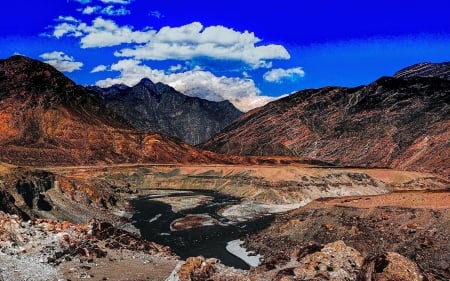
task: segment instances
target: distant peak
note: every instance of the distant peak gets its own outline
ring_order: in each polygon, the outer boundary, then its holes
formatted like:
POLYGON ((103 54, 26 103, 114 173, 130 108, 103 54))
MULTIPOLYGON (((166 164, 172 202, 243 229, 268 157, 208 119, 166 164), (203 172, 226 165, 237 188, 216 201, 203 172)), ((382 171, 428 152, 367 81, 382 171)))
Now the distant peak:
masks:
POLYGON ((141 79, 139 83, 138 84, 138 85, 151 86, 152 86, 153 88, 154 84, 149 78, 145 78, 141 79))

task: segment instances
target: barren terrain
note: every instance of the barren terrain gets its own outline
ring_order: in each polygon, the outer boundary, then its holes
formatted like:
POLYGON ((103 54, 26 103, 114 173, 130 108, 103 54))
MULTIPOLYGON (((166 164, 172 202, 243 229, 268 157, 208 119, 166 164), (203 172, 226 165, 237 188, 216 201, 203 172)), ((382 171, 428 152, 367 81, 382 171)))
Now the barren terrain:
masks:
MULTIPOLYGON (((213 264, 225 273, 212 280, 231 280, 245 276, 251 280, 272 280, 279 270, 287 266, 285 256, 312 243, 323 244, 343 240, 348 245, 360 251, 363 257, 367 257, 375 250, 395 250, 416 262, 430 276, 447 276, 448 250, 447 242, 449 225, 449 181, 433 174, 379 169, 341 168, 320 167, 302 164, 278 165, 127 165, 64 167, 20 168, 12 165, 0 164, 0 190, 12 200, 2 202, 2 210, 24 217, 33 218, 39 217, 83 223, 94 217, 98 220, 111 222, 113 226, 136 231, 127 221, 133 213, 127 200, 143 195, 150 195, 156 198, 161 194, 199 189, 217 191, 241 198, 241 203, 223 210, 236 220, 249 219, 270 213, 292 211, 278 216, 272 227, 247 239, 245 245, 263 257, 263 264, 252 274, 213 264), (37 201, 29 200, 27 196, 41 199, 37 201), (47 208, 42 208, 44 200, 48 204, 47 208), (275 263, 275 269, 269 269, 271 263, 275 263)), ((44 263, 48 274, 76 281, 90 276, 95 280, 164 280, 175 267, 178 261, 137 250, 103 248, 104 244, 96 243, 106 253, 106 257, 81 258, 61 259, 57 265, 44 263)), ((44 240, 39 242, 43 252, 24 252, 13 247, 15 256, 0 256, 3 265, 1 273, 4 280, 17 280, 4 272, 20 272, 20 268, 29 262, 43 260, 54 252, 45 247, 60 243, 56 237, 48 246, 44 240)), ((166 201, 177 211, 182 210, 192 203, 208 202, 208 198, 189 196, 185 202, 175 199, 166 201)), ((31 267, 22 276, 35 276, 31 267)), ((185 223, 191 223, 186 216, 185 223)))

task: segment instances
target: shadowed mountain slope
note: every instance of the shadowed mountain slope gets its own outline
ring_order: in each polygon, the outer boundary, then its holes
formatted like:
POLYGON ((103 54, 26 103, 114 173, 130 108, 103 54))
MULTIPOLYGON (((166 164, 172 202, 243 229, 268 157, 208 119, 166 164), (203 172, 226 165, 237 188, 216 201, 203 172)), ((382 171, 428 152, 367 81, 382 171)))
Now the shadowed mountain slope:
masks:
POLYGON ((228 101, 216 102, 184 95, 171 87, 162 83, 153 84, 151 80, 145 78, 136 85, 132 87, 128 87, 124 85, 116 85, 108 88, 90 87, 103 97, 104 103, 107 107, 125 120, 136 129, 149 132, 157 132, 176 137, 190 144, 198 144, 205 141, 222 130, 227 125, 243 114, 228 101))

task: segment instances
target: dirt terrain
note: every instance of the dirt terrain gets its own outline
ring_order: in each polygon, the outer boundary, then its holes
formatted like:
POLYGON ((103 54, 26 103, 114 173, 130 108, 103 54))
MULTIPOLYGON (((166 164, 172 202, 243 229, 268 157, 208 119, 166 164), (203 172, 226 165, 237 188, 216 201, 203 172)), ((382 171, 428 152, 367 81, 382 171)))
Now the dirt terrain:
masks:
POLYGON ((253 235, 246 240, 249 247, 266 257, 264 266, 271 267, 288 258, 293 249, 304 251, 309 248, 340 240, 359 251, 365 257, 372 256, 385 252, 397 252, 415 262, 429 280, 448 280, 450 276, 450 250, 448 242, 450 235, 450 190, 443 191, 405 191, 373 196, 352 196, 348 197, 319 199, 304 207, 278 217, 276 221, 271 227, 260 233, 253 235))
MULTIPOLYGON (((34 280, 51 280, 49 276, 66 280, 79 280, 87 278, 94 280, 164 280, 172 271, 172 280, 277 280, 282 277, 291 278, 293 270, 300 276, 307 257, 299 253, 305 249, 323 249, 321 245, 330 244, 325 252, 307 250, 313 261, 323 254, 333 268, 342 262, 343 255, 347 255, 353 262, 342 266, 350 270, 332 274, 354 277, 360 272, 364 261, 383 250, 397 252, 419 266, 429 280, 445 280, 448 275, 448 262, 449 196, 447 180, 432 174, 379 169, 337 168, 312 166, 304 164, 278 165, 132 165, 26 168, 1 163, 0 174, 1 210, 17 216, 3 215, 5 224, 1 227, 4 253, 0 255, 2 263, 0 274, 4 280, 18 280, 30 277, 34 280), (263 264, 252 271, 248 272, 226 267, 216 261, 196 258, 183 265, 160 246, 162 256, 157 252, 150 253, 146 250, 131 248, 135 229, 127 222, 133 212, 128 203, 128 199, 143 195, 157 195, 172 190, 200 189, 213 190, 242 198, 242 202, 229 212, 239 218, 251 219, 253 210, 265 209, 259 215, 270 213, 275 209, 283 212, 295 208, 290 213, 278 215, 274 224, 268 229, 247 238, 245 246, 264 256, 263 264), (64 252, 64 232, 79 240, 92 237, 90 245, 107 255, 90 254, 83 256, 62 255, 55 264, 51 258, 58 252, 64 252), (103 238, 90 236, 87 229, 93 229, 91 218, 119 230, 128 239, 114 238, 124 242, 119 248, 109 247, 103 238), (48 273, 41 279, 35 274, 43 270, 48 273), (25 244, 34 245, 34 250, 24 249, 25 244), (358 265, 355 269, 349 269, 353 263, 358 265), (292 259, 294 254, 302 257, 292 259), (42 265, 35 268, 29 264, 42 265), (20 240, 24 235, 28 240, 20 240)), ((175 210, 182 210, 192 203, 208 200, 202 197, 189 196, 187 201, 169 200, 175 210)))

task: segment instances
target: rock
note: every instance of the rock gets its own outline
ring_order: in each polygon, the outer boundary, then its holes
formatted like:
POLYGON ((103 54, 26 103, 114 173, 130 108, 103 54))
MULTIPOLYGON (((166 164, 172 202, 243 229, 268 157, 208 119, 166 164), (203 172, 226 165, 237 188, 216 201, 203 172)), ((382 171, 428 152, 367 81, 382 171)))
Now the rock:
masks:
POLYGON ((198 281, 209 280, 215 271, 214 265, 218 262, 216 259, 209 259, 207 260, 203 257, 189 257, 186 261, 181 267, 179 271, 179 281, 198 281))
POLYGON ((422 281, 423 277, 417 265, 406 257, 394 252, 386 252, 367 259, 366 259, 358 278, 359 281, 364 281, 368 280, 375 281, 422 281))
POLYGON ((348 246, 342 241, 337 241, 325 245, 320 251, 303 257, 299 262, 301 265, 293 269, 293 272, 296 278, 300 280, 308 280, 312 279, 317 280, 355 280, 358 273, 363 263, 364 259, 358 251, 348 246))
POLYGON ((170 276, 165 281, 253 281, 262 280, 259 275, 250 276, 244 271, 224 266, 216 259, 212 258, 206 259, 201 256, 197 257, 188 257, 184 263, 177 266, 170 276))

